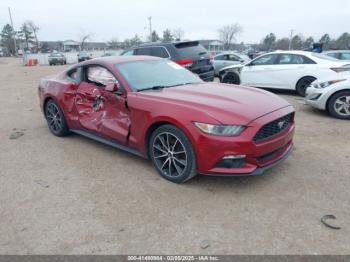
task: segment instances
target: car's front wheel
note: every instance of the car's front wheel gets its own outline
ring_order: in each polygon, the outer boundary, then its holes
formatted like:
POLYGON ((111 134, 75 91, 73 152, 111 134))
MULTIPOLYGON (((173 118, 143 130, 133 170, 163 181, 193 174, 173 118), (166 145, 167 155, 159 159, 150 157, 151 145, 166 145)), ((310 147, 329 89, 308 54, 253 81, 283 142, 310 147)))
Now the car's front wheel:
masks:
POLYGON ((240 78, 238 74, 237 73, 228 71, 229 72, 224 73, 220 78, 220 82, 225 83, 232 84, 236 84, 236 85, 240 84, 240 78))
POLYGON ((45 109, 45 114, 48 126, 50 130, 54 135, 59 136, 64 136, 68 134, 69 133, 69 129, 64 116, 63 112, 57 103, 53 100, 49 100, 46 104, 45 109))
POLYGON ((155 167, 162 177, 176 183, 182 183, 192 178, 197 174, 195 153, 189 140, 183 132, 178 128, 172 125, 163 125, 156 129, 152 134, 149 143, 149 155, 155 167))
POLYGON ((331 97, 328 103, 328 112, 334 117, 340 119, 350 120, 350 91, 343 91, 338 93, 337 93, 331 97))

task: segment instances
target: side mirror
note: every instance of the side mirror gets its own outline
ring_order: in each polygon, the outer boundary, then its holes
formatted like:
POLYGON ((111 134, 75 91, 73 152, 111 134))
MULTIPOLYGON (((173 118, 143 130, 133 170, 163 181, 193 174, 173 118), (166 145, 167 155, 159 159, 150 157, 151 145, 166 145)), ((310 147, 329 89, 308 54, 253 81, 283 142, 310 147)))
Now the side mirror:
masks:
POLYGON ((117 82, 107 84, 105 88, 106 91, 117 94, 117 95, 121 95, 123 92, 123 91, 118 81, 115 81, 117 82))

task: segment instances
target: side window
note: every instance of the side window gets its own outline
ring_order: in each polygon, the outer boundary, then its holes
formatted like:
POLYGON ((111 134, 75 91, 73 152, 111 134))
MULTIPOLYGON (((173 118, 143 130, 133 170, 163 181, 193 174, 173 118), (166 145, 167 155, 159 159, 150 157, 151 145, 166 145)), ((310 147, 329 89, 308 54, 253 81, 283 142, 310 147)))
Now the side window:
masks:
POLYGON ((338 53, 328 53, 325 55, 327 55, 334 58, 338 59, 338 53))
POLYGON ((283 65, 294 64, 303 64, 304 62, 303 57, 299 55, 289 54, 281 54, 279 59, 279 63, 277 63, 283 65))
POLYGON ((79 71, 78 69, 79 67, 72 69, 71 70, 67 72, 67 76, 72 79, 76 81, 78 81, 80 77, 79 76, 79 71))
POLYGON ((270 55, 265 55, 254 60, 250 63, 250 64, 254 66, 265 65, 271 65, 275 64, 276 59, 278 55, 276 54, 268 54, 270 55))
POLYGON ((228 57, 227 61, 228 60, 233 61, 239 61, 240 60, 239 57, 233 54, 229 54, 228 57))
POLYGON ((149 55, 149 56, 151 55, 151 51, 150 48, 146 47, 148 48, 141 48, 135 49, 135 54, 138 55, 149 55))
POLYGON ((164 48, 166 47, 152 47, 151 50, 151 55, 154 56, 164 58, 170 58, 170 57, 166 49, 164 48))
POLYGON ((130 56, 134 55, 134 49, 130 49, 132 50, 129 50, 123 53, 122 56, 130 56))
POLYGON ((115 83, 116 81, 115 77, 113 75, 110 71, 105 68, 101 66, 90 66, 87 68, 86 75, 87 81, 95 84, 99 86, 105 86, 108 84, 115 83))
POLYGON ((341 60, 350 60, 350 52, 345 52, 347 53, 341 53, 341 60))
POLYGON ((316 64, 316 62, 309 58, 305 56, 302 56, 303 60, 303 64, 316 64))
POLYGON ((221 60, 219 61, 224 60, 225 60, 225 55, 219 55, 215 57, 214 60, 221 60))

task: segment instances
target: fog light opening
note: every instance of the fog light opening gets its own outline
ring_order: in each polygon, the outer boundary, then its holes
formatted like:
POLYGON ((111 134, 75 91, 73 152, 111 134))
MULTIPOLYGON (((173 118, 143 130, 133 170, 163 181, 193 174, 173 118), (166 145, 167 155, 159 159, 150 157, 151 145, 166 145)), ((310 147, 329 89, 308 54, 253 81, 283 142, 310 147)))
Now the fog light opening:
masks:
POLYGON ((228 155, 226 156, 225 156, 217 163, 216 167, 221 168, 241 168, 245 166, 245 161, 246 155, 228 155))

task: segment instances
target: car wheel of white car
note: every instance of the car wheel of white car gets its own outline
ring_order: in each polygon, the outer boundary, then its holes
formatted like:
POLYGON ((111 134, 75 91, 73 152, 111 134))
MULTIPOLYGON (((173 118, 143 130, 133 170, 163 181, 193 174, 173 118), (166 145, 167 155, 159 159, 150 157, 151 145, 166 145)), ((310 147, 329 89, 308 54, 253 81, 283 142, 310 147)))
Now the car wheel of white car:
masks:
POLYGON ((350 91, 343 91, 338 93, 337 93, 331 97, 328 103, 328 112, 334 117, 340 119, 350 120, 350 91))
POLYGON ((297 83, 296 88, 297 93, 301 96, 305 97, 305 93, 308 86, 309 87, 311 84, 313 82, 317 79, 309 76, 301 78, 297 83))
POLYGON ((228 71, 229 72, 224 73, 220 80, 222 83, 235 84, 237 85, 240 84, 240 78, 238 74, 237 73, 228 71))

